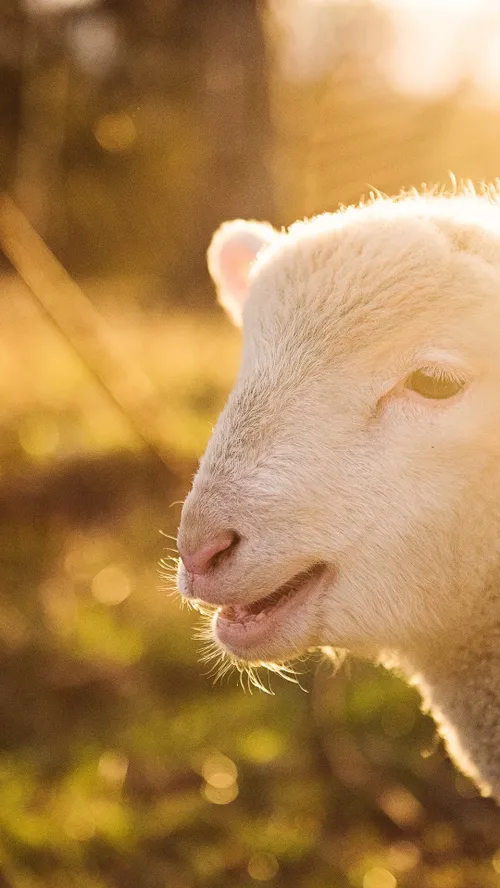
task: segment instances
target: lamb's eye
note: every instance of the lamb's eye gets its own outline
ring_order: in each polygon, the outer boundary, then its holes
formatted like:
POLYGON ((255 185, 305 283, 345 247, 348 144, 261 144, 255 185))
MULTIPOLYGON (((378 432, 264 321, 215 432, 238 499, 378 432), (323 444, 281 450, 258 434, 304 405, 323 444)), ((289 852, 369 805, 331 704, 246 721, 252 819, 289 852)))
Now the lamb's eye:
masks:
POLYGON ((458 378, 441 371, 433 371, 421 369, 411 374, 407 379, 405 383, 406 389, 428 399, 439 400, 443 400, 451 398, 460 392, 465 385, 464 381, 458 378))

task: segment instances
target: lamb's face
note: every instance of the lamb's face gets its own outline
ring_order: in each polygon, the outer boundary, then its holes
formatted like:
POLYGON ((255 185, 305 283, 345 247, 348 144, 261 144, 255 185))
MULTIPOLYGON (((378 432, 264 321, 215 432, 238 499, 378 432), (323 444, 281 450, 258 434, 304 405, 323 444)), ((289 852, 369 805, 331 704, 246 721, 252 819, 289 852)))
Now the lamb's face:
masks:
POLYGON ((417 203, 414 209, 370 208, 298 225, 284 236, 250 223, 224 226, 215 238, 208 259, 221 296, 234 312, 245 301, 243 361, 238 381, 219 420, 185 504, 179 534, 181 594, 219 606, 212 628, 218 644, 250 662, 284 659, 315 645, 340 646, 371 655, 385 648, 407 649, 452 632, 484 585, 497 556, 493 542, 497 537, 500 468, 498 375, 490 370, 497 364, 500 272, 494 258, 495 237, 431 212, 417 203), (244 265, 264 245, 252 270, 248 299, 244 265))

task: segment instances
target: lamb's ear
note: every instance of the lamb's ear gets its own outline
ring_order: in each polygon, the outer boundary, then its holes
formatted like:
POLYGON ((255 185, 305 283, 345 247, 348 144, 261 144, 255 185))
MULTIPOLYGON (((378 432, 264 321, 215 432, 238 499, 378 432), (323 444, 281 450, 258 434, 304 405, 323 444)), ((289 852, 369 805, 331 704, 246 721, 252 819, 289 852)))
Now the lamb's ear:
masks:
POLYGON ((271 243, 278 233, 270 224, 252 221, 235 220, 222 224, 214 235, 207 254, 209 272, 216 286, 218 299, 236 325, 241 325, 242 308, 249 292, 249 274, 251 266, 260 250, 271 243))

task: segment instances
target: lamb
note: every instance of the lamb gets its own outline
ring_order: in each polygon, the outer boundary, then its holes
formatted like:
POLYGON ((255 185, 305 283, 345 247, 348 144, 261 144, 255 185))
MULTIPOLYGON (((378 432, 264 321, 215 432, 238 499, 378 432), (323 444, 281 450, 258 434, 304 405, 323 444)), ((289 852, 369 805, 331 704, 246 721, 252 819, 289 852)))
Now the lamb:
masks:
POLYGON ((500 798, 500 207, 493 187, 478 195, 469 187, 455 194, 405 194, 393 200, 377 197, 365 204, 297 223, 280 233, 267 224, 239 220, 221 225, 208 250, 209 268, 221 301, 235 322, 244 324, 243 356, 238 379, 217 424, 183 508, 178 538, 180 594, 213 607, 212 633, 220 648, 251 664, 283 662, 311 648, 340 648, 395 668, 420 689, 425 707, 431 711, 453 759, 487 794, 500 798))

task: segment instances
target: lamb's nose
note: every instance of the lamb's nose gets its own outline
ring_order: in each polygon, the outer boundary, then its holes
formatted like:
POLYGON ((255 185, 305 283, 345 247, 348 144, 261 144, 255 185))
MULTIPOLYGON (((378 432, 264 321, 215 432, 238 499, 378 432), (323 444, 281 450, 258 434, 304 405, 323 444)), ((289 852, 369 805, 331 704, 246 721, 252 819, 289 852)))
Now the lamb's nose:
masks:
POLYGON ((239 539, 238 535, 233 531, 225 531, 209 542, 201 546, 197 551, 189 553, 183 550, 183 546, 179 546, 179 553, 182 560, 187 571, 194 574, 201 575, 207 573, 210 568, 213 567, 216 556, 235 547, 239 539))

